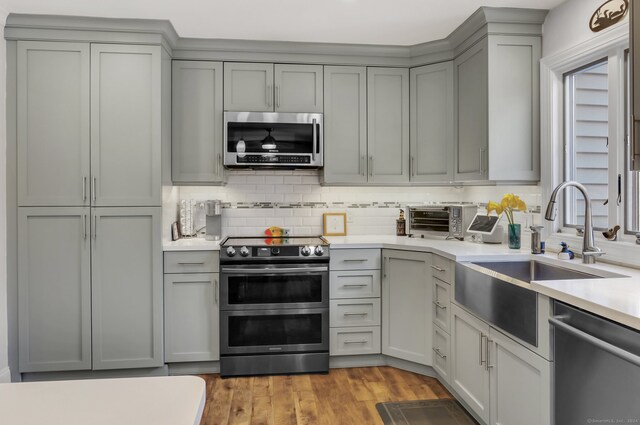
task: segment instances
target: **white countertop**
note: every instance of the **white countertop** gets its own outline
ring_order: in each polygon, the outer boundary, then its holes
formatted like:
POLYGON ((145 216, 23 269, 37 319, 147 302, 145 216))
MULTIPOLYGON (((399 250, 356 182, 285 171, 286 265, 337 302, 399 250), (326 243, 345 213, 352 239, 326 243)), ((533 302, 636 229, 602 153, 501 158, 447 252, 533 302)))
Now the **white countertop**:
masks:
POLYGON ((201 378, 190 376, 178 377, 158 377, 38 382, 0 384, 0 423, 15 425, 144 425, 199 425, 205 402, 205 383, 201 378))
MULTIPOLYGON (((430 252, 458 262, 481 261, 527 260, 533 258, 560 266, 605 277, 600 279, 541 281, 530 282, 530 289, 540 293, 618 322, 636 329, 640 330, 640 270, 631 268, 607 264, 601 262, 594 265, 583 265, 580 258, 569 261, 557 259, 556 254, 534 255, 530 254, 528 245, 519 250, 512 250, 505 244, 493 245, 432 238, 413 238, 384 235, 361 236, 325 237, 331 244, 331 250, 360 248, 389 249, 430 252), (622 274, 629 277, 610 277, 622 274)), ((187 239, 164 243, 164 250, 177 251, 200 250, 219 250, 219 242, 209 241, 202 239, 187 239)))

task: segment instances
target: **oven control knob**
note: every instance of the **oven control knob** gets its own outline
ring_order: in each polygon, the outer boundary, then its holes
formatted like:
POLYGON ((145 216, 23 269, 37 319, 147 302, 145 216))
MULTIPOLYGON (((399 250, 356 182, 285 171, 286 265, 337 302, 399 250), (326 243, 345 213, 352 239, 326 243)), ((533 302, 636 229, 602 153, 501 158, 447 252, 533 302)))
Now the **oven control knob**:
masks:
POLYGON ((241 247, 239 252, 242 257, 247 257, 249 254, 249 250, 246 246, 242 246, 244 247, 241 247))
POLYGON ((308 256, 310 255, 312 251, 310 246, 303 246, 301 249, 301 254, 304 256, 308 256))
POLYGON ((323 250, 322 246, 317 246, 316 248, 315 246, 314 252, 316 256, 322 256, 324 252, 324 248, 323 250))
POLYGON ((231 246, 229 246, 226 251, 226 254, 230 257, 231 257, 235 256, 236 252, 236 250, 231 246))

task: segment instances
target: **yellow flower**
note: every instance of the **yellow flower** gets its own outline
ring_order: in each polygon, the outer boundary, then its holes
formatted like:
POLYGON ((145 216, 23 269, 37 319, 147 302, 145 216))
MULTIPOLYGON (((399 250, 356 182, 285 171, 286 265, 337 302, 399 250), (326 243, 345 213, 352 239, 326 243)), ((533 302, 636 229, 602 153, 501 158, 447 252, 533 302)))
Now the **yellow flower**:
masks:
POLYGON ((522 200, 518 199, 518 203, 517 208, 519 211, 526 211, 527 207, 525 202, 522 200))
POLYGON ((499 215, 503 213, 503 209, 502 205, 497 203, 493 201, 489 201, 486 208, 488 214, 492 212, 493 211, 495 211, 497 215, 499 215))
POLYGON ((494 211, 499 215, 503 213, 506 215, 508 220, 510 224, 514 223, 513 211, 521 211, 526 212, 527 207, 525 202, 518 196, 512 193, 509 193, 504 195, 500 203, 499 204, 493 201, 489 201, 487 205, 487 213, 494 211))

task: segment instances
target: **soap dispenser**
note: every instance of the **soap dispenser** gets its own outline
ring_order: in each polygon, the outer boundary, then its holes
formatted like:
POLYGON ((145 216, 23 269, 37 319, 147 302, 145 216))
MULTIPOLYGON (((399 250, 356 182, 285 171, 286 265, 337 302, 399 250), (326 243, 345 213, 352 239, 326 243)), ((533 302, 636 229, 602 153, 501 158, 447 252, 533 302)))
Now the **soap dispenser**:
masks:
POLYGON ((544 254, 545 250, 544 249, 544 242, 541 241, 541 230, 545 227, 541 226, 529 226, 532 232, 531 237, 531 254, 544 254))

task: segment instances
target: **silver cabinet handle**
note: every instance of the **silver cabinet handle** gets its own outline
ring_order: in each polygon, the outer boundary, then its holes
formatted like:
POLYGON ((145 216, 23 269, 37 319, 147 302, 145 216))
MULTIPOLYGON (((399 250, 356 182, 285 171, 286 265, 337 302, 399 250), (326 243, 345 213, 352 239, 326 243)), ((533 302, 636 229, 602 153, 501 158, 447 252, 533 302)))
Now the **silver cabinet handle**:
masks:
POLYGON ((437 271, 441 272, 445 272, 447 270, 434 265, 431 265, 431 268, 437 271))
POLYGON ((368 313, 352 313, 346 312, 348 313, 343 313, 343 316, 355 316, 364 317, 368 315, 368 313))
POLYGON ((218 154, 217 169, 217 173, 216 173, 218 177, 219 177, 221 173, 220 173, 222 162, 221 154, 219 152, 218 154))
POLYGON ((82 221, 83 219, 83 239, 87 240, 87 218, 86 214, 83 214, 82 221))
POLYGON ((82 198, 83 202, 85 202, 87 198, 86 193, 86 189, 87 177, 85 176, 83 176, 82 185, 82 198))
POLYGON ((276 108, 279 108, 280 106, 280 86, 275 86, 276 102, 276 108))
POLYGON ((218 285, 218 279, 214 279, 214 297, 215 303, 217 306, 219 302, 218 285))
POLYGON ((640 366, 640 356, 636 355, 595 337, 585 332, 567 324, 558 319, 560 317, 553 317, 549 319, 549 323, 558 328, 574 336, 611 354, 636 366, 640 366))
POLYGON ((447 309, 447 306, 442 304, 438 301, 435 301, 434 303, 436 307, 437 307, 444 310, 447 309))
POLYGON ((483 354, 484 350, 483 351, 484 346, 483 343, 485 338, 487 338, 487 339, 489 338, 482 333, 480 333, 480 338, 479 357, 479 363, 481 367, 485 362, 483 354))
POLYGON ((93 176, 92 183, 92 198, 93 202, 96 202, 96 191, 97 183, 96 185, 97 180, 97 177, 93 176))
POLYGON ((367 259, 344 259, 343 262, 363 262, 368 261, 367 259))
POLYGON ((490 358, 490 347, 493 342, 494 341, 490 340, 487 336, 486 353, 486 370, 489 371, 489 369, 494 367, 494 365, 491 365, 490 358))
POLYGON ((373 156, 369 156, 369 175, 372 176, 373 176, 373 156))
POLYGON ((412 156, 411 159, 410 164, 410 168, 409 172, 410 176, 414 176, 416 175, 415 166, 415 157, 412 156))
POLYGON ((272 106, 271 105, 270 98, 270 86, 268 83, 265 87, 265 99, 268 107, 272 106))
POLYGON ((179 265, 193 266, 198 265, 204 265, 204 262, 178 262, 179 265))
POLYGON ((211 284, 211 281, 209 280, 185 280, 183 281, 173 281, 173 284, 181 284, 196 283, 200 283, 211 284))
POLYGON ((368 343, 368 341, 363 339, 364 340, 346 340, 342 343, 347 344, 363 344, 368 343))
POLYGON ((345 284, 341 286, 344 288, 357 288, 364 287, 368 286, 368 284, 345 284))
POLYGON ((98 217, 99 216, 95 215, 93 217, 93 233, 92 235, 94 239, 97 239, 97 223, 98 217))
POLYGON ((443 354, 439 348, 433 348, 433 350, 437 355, 443 359, 445 359, 448 357, 444 354, 443 354))

